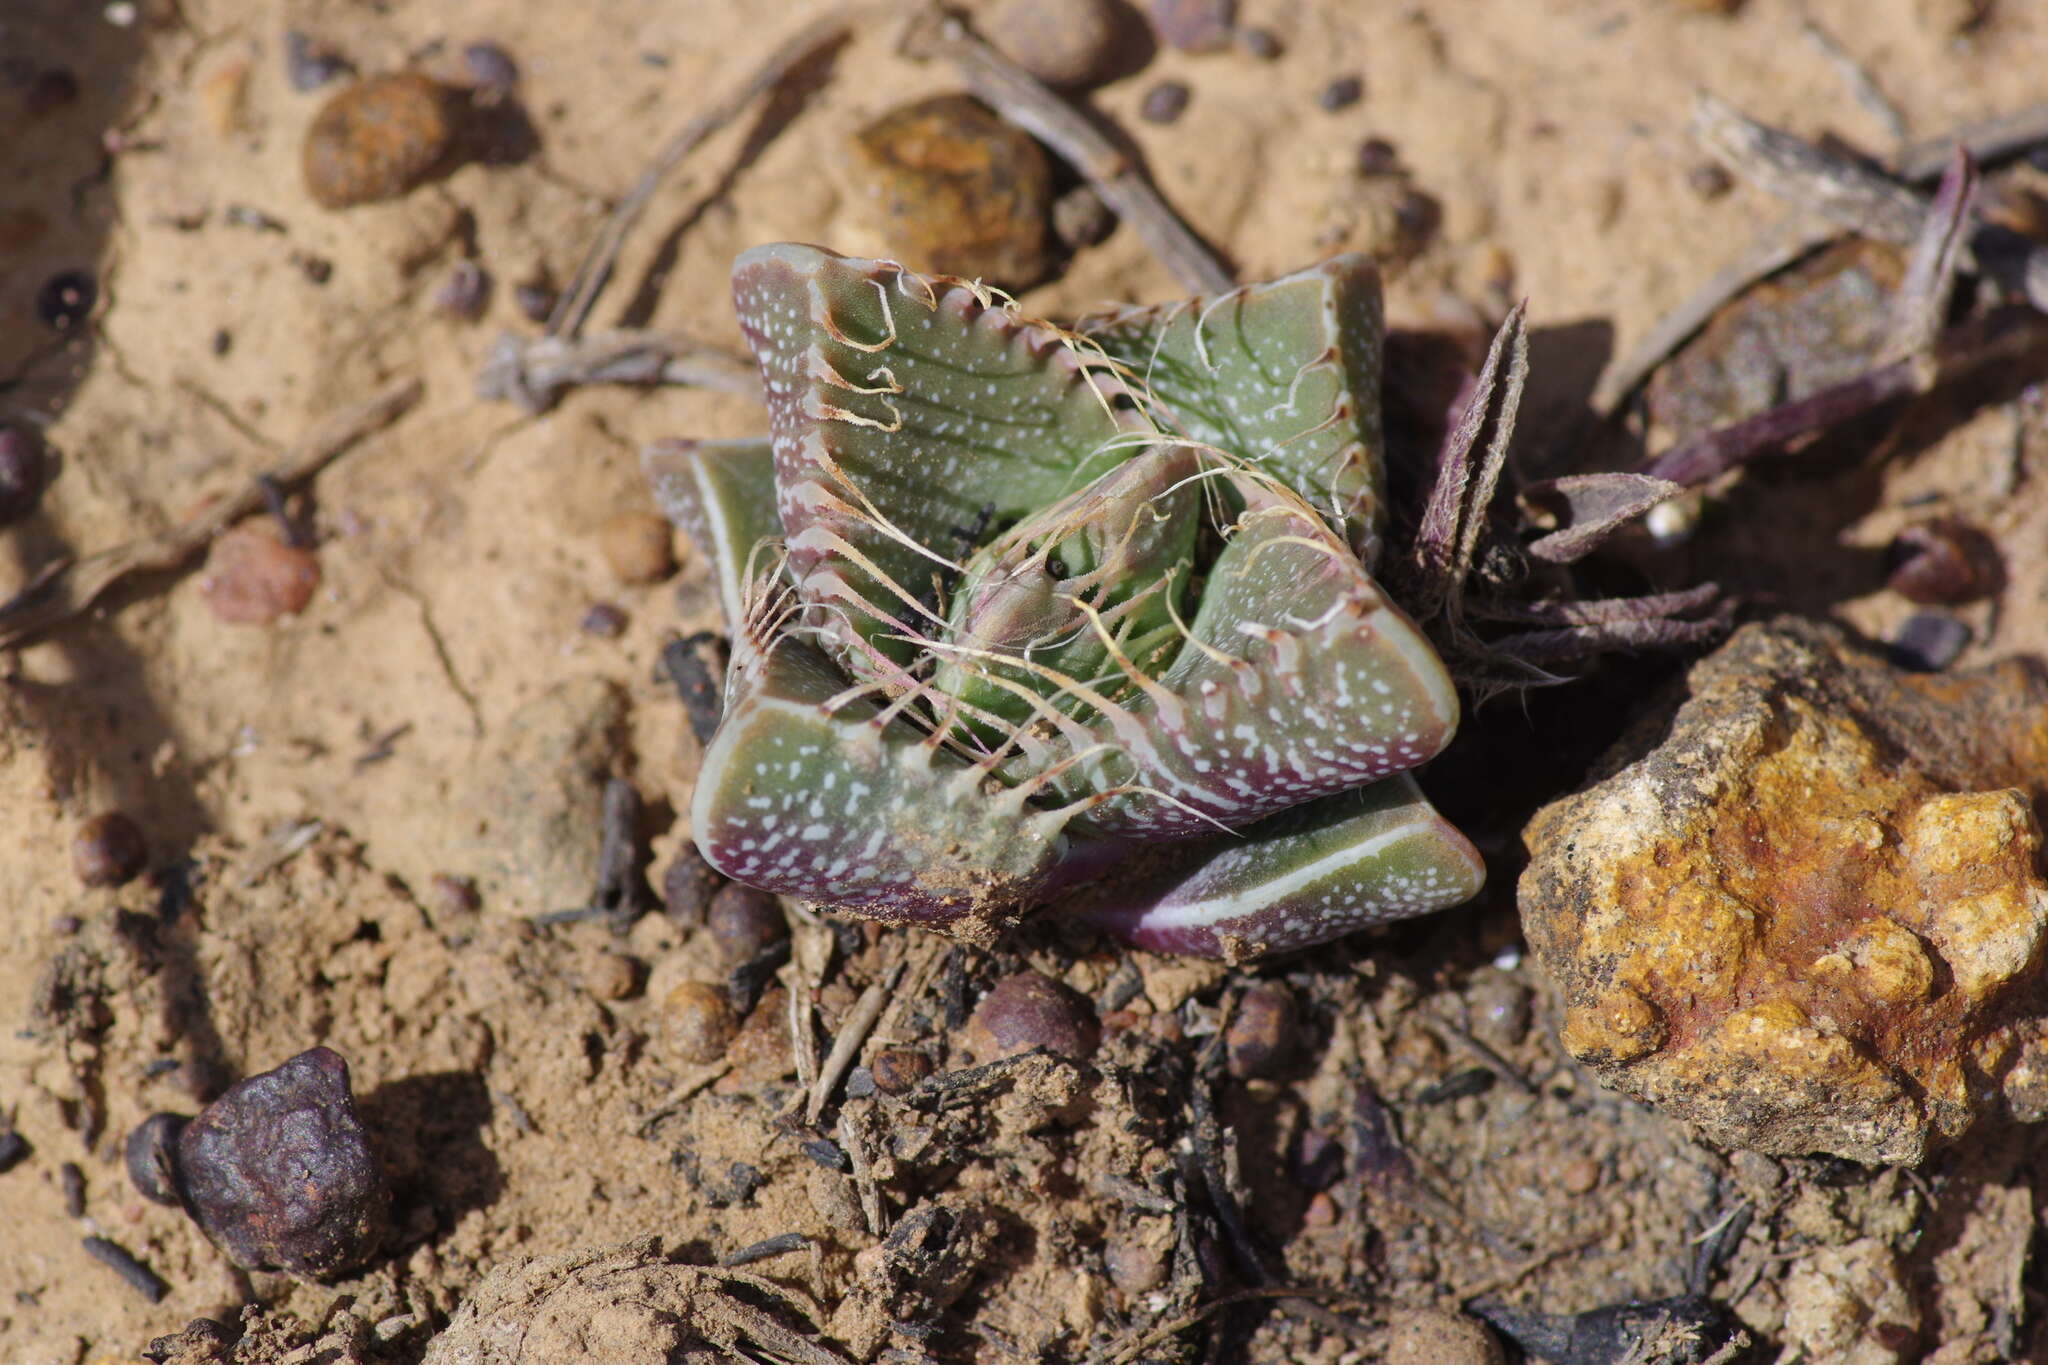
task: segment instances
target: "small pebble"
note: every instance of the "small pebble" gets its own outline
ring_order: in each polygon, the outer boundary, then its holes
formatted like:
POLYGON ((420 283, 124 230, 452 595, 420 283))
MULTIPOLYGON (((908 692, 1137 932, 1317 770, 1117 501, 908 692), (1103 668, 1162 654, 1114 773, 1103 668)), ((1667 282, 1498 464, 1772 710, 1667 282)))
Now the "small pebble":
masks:
POLYGON ((1935 519, 1906 526, 1893 540, 1885 553, 1886 585, 1918 605, 1958 605, 1986 595, 1995 586, 1996 574, 1991 567, 1995 551, 1983 533, 1951 519, 1935 519))
POLYGON ((302 148, 302 173, 306 189, 316 203, 331 210, 398 199, 445 165, 457 141, 453 104, 445 88, 418 72, 396 72, 354 82, 330 96, 309 125, 302 148))
POLYGON ((231 624, 265 625, 303 609, 310 601, 321 579, 320 563, 312 550, 283 544, 268 520, 251 520, 235 526, 214 540, 198 587, 219 620, 231 624))
POLYGON ((659 582, 676 572, 673 530, 665 519, 653 513, 627 513, 610 518, 600 530, 600 549, 614 577, 624 584, 637 585, 659 582))
POLYGON ((1169 125, 1181 118, 1189 103, 1192 92, 1187 84, 1177 80, 1165 80, 1153 86, 1144 97, 1139 110, 1140 117, 1148 122, 1159 125, 1169 125))
POLYGON ((233 342, 232 333, 224 328, 215 331, 211 339, 209 348, 216 357, 225 356, 232 350, 233 342))
POLYGON ((315 1047, 266 1072, 234 1084, 187 1125, 178 1140, 177 1168, 189 1213, 238 1266, 252 1270, 279 1269, 316 1279, 334 1277, 361 1266, 379 1251, 388 1226, 390 1194, 383 1169, 357 1113, 346 1060, 329 1048, 315 1047))
POLYGON ((788 938, 789 928, 779 901, 771 893, 733 881, 718 889, 711 899, 706 920, 708 932, 728 963, 737 964, 750 961, 771 946, 788 938))
POLYGON ((111 887, 126 883, 142 871, 147 861, 147 845, 143 833, 133 820, 118 811, 110 811, 94 817, 81 826, 73 838, 72 857, 74 871, 84 885, 92 887, 111 887))
POLYGON ((616 1001, 631 997, 639 991, 644 975, 642 964, 636 959, 626 954, 603 952, 596 955, 583 975, 585 987, 597 1000, 616 1001))
POLYGON ((899 1095, 906 1093, 931 1075, 934 1070, 933 1061, 924 1053, 914 1048, 884 1048, 876 1054, 870 1065, 874 1086, 886 1094, 899 1095))
POLYGON ((489 42, 475 42, 465 46, 462 52, 463 63, 472 80, 480 87, 495 91, 508 91, 519 82, 519 69, 514 59, 499 45, 489 42))
POLYGON ((1113 0, 1004 0, 980 26, 987 39, 1037 79, 1054 88, 1082 89, 1113 78, 1123 50, 1120 18, 1113 0))
POLYGON ((1917 612, 1903 623, 1891 643, 1888 653, 1895 666, 1918 672, 1935 672, 1944 669, 1958 657, 1970 641, 1971 629, 1955 617, 1936 612, 1917 612))
POLYGON ((1486 1326, 1460 1313, 1435 1309, 1398 1310, 1390 1317, 1385 1354, 1386 1365, 1502 1365, 1506 1353, 1486 1326))
POLYGON ((86 1210, 86 1182, 83 1170, 77 1163, 68 1161, 60 1164, 59 1177, 67 1216, 76 1219, 82 1218, 86 1210))
POLYGON ((1589 1157, 1576 1159, 1566 1164, 1559 1173, 1559 1184, 1570 1194, 1583 1196, 1598 1187, 1602 1176, 1602 1168, 1599 1162, 1589 1157))
POLYGON ((325 258, 309 254, 295 254, 293 258, 307 280, 316 286, 324 286, 332 278, 333 266, 331 261, 325 258))
POLYGON ((0 424, 0 526, 10 525, 32 514, 39 504, 47 475, 47 464, 44 445, 38 433, 27 427, 11 424, 0 424))
POLYGON ((1298 1008, 1294 994, 1284 983, 1269 981, 1254 984, 1244 992, 1226 1030, 1225 1044, 1228 1071, 1240 1079, 1272 1077, 1284 1069, 1297 1050, 1299 1029, 1298 1008))
POLYGON ((443 914, 458 915, 476 912, 481 907, 481 897, 475 881, 471 877, 446 873, 436 873, 430 881, 430 899, 436 910, 443 914))
POLYGON ((1129 1298, 1155 1291, 1165 1281, 1170 1243, 1163 1243, 1157 1236, 1147 1236, 1142 1228, 1113 1234, 1103 1246, 1104 1264, 1111 1282, 1129 1298))
POLYGON ((216 136, 225 137, 234 133, 241 125, 244 117, 250 68, 247 61, 237 60, 229 62, 207 76, 200 84, 197 91, 203 118, 216 136))
POLYGON ((160 1302, 169 1292, 169 1286, 146 1265, 119 1244, 99 1236, 88 1236, 82 1239, 82 1246, 88 1255, 112 1269, 127 1283, 151 1303, 160 1302))
POLYGON ((557 291, 550 277, 543 271, 516 285, 514 289, 514 303, 521 315, 534 323, 545 323, 551 315, 556 303, 557 291))
POLYGON ((720 878, 691 843, 681 845, 665 871, 662 880, 664 914, 677 925, 696 926, 705 923, 707 909, 719 888, 720 878))
POLYGON ((1100 1043, 1100 1027, 1091 1002, 1065 985, 1039 973, 1026 971, 1002 979, 989 990, 970 1017, 965 1040, 976 1061, 987 1062, 1039 1047, 1077 1061, 1088 1061, 1100 1043))
POLYGON ((22 96, 23 113, 30 118, 44 117, 76 101, 81 90, 74 74, 65 68, 45 68, 32 78, 22 96))
POLYGON ((1216 52, 1228 48, 1232 41, 1237 9, 1236 0, 1152 0, 1149 9, 1152 23, 1161 40, 1171 47, 1185 52, 1216 52))
POLYGON ((301 93, 310 92, 331 81, 354 73, 351 65, 334 50, 319 43, 302 31, 294 29, 285 32, 283 46, 287 77, 293 89, 301 93))
POLYGON ((844 1172, 851 1170, 851 1162, 845 1151, 834 1142, 821 1138, 808 1140, 801 1144, 800 1149, 804 1154, 819 1165, 831 1170, 844 1172))
POLYGON ((1471 1012, 1471 1028, 1474 1036, 1487 1045, 1501 1051, 1510 1050, 1521 1043, 1530 1025, 1532 1008, 1529 990, 1516 979, 1496 971, 1483 973, 1468 991, 1467 997, 1471 1012))
POLYGON ((1303 1221, 1306 1226, 1313 1229, 1322 1229, 1336 1226, 1340 1216, 1336 1203, 1327 1192, 1317 1192, 1311 1198, 1304 1211, 1303 1221))
POLYGON ((1332 80, 1323 88, 1318 97, 1318 107, 1327 112, 1337 112, 1355 105, 1363 98, 1364 88, 1362 79, 1355 75, 1345 75, 1332 80))
POLYGON ((97 284, 94 275, 80 270, 67 270, 51 276, 38 291, 35 305, 37 317, 46 327, 59 332, 70 331, 89 316, 97 300, 97 284))
POLYGON ((482 315, 488 303, 492 278, 476 261, 466 259, 456 262, 434 295, 434 307, 447 316, 465 321, 474 321, 482 315))
POLYGON ((1401 169, 1398 151, 1392 142, 1382 137, 1370 137, 1360 144, 1356 160, 1356 167, 1359 174, 1365 177, 1378 177, 1398 174, 1401 169))
POLYGON ((700 1065, 714 1062, 724 1056, 738 1029, 724 986, 698 981, 685 981, 672 988, 662 1001, 661 1037, 668 1053, 685 1064, 700 1065))
POLYGON ((0 1174, 5 1174, 23 1161, 31 1151, 30 1144, 18 1131, 0 1131, 0 1174))
POLYGON ((1055 236, 1068 251, 1095 245, 1107 238, 1116 226, 1117 218, 1092 187, 1082 184, 1067 192, 1053 203, 1052 220, 1055 236))
POLYGON ((176 1206, 181 1202, 177 1191, 176 1152, 178 1137, 189 1120, 185 1116, 166 1112, 152 1115, 132 1130, 124 1146, 124 1163, 131 1183, 144 1198, 161 1205, 176 1206))
POLYGON ((1255 59, 1266 61, 1277 59, 1284 50, 1281 41, 1272 30, 1261 27, 1249 27, 1239 30, 1237 37, 1240 48, 1255 59))
POLYGON ((1726 168, 1717 162, 1706 161, 1695 163, 1686 173, 1686 184, 1691 191, 1703 200, 1715 200, 1727 194, 1733 187, 1733 178, 1726 168))
POLYGON ((866 1066, 856 1066, 849 1071, 844 1086, 845 1095, 851 1099, 859 1099, 868 1098, 876 1092, 877 1086, 872 1069, 866 1066))
POLYGON ((614 603, 601 601, 588 606, 578 626, 584 633, 598 638, 613 639, 623 635, 628 623, 627 613, 614 603))

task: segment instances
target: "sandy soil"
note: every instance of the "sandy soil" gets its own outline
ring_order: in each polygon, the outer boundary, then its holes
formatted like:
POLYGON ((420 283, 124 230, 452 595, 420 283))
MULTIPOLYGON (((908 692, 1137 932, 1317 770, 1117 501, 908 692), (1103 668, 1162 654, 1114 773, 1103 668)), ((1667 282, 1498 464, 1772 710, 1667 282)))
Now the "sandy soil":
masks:
MULTIPOLYGON (((303 614, 263 628, 217 620, 194 572, 149 576, 8 662, 0 712, 0 1105, 34 1150, 0 1184, 0 1356, 32 1365, 134 1360, 150 1338, 251 1303, 249 1359, 412 1359, 494 1267, 650 1235, 699 1263, 792 1231, 810 1247, 752 1268, 817 1299, 842 1344, 879 1337, 885 1294, 860 1295, 877 1239, 845 1186, 775 1120, 797 1090, 775 1040, 660 1120, 645 1117, 696 1070, 671 1055, 659 1004, 671 983, 725 975, 709 938, 656 913, 617 938, 600 922, 535 926, 562 881, 530 836, 572 750, 639 788, 657 875, 675 850, 698 748, 656 657, 668 634, 721 624, 700 560, 653 587, 616 582, 598 545, 609 518, 651 508, 636 451, 663 435, 748 435, 763 424, 747 402, 697 390, 580 389, 538 419, 476 397, 473 376, 500 330, 528 332, 513 286, 544 274, 561 282, 660 139, 824 5, 393 0, 375 5, 141 0, 126 26, 72 0, 14 0, 0 17, 0 58, 76 74, 76 99, 28 119, 21 80, 0 84, 0 409, 44 424, 63 465, 36 517, 1 534, 0 598, 50 561, 153 533, 262 470, 321 417, 400 377, 425 382, 419 406, 321 475, 307 501, 324 579, 303 614), (403 1250, 337 1287, 234 1271, 179 1212, 144 1203, 121 1173, 120 1141, 145 1114, 181 1110, 318 1042, 346 1055, 397 1186, 403 1250), (332 44, 365 74, 408 65, 463 81, 462 45, 486 37, 515 55, 538 149, 516 164, 469 165, 392 203, 329 212, 300 188, 299 140, 321 98, 288 83, 282 34, 296 26, 332 44), (157 874, 183 867, 193 895, 166 902, 167 875, 83 890, 69 864, 74 829, 116 807, 141 824, 157 874), (83 1169, 86 1220, 145 1259, 172 1287, 151 1305, 82 1254, 58 1171, 83 1169), (100 296, 90 320, 60 335, 36 322, 36 292, 59 269, 92 271, 100 296), (463 258, 495 277, 486 317, 469 324, 435 309, 435 291, 463 258), (625 609, 616 640, 579 629, 596 601, 625 609), (446 895, 443 875, 478 879, 481 909, 446 895)), ((1539 339, 1526 449, 1556 464, 1575 451, 1591 380, 1777 210, 1754 190, 1702 197, 1686 107, 1700 87, 1796 131, 1886 152, 1888 132, 1798 26, 1805 15, 1842 40, 1925 137, 2026 103, 2048 63, 2048 8, 2007 0, 1963 37, 1914 0, 1756 0, 1731 19, 1676 0, 1447 0, 1415 5, 1243 0, 1285 45, 1278 60, 1168 52, 1093 98, 1139 142, 1165 194, 1252 279, 1351 245, 1388 250, 1394 322, 1469 327, 1527 295, 1539 339), (1441 220, 1420 254, 1398 252, 1352 164, 1369 136, 1386 137, 1441 220), (1146 90, 1168 76, 1192 86, 1187 114, 1166 128, 1136 117, 1146 90), (1362 101, 1325 112, 1317 94, 1340 74, 1363 77, 1362 101)), ((1860 1360, 1988 1361, 2040 1350, 2040 1282, 2026 1261, 2041 1181, 2027 1135, 2003 1132, 1919 1175, 1722 1154, 1593 1085, 1557 1048, 1550 987, 1521 960, 1511 895, 1517 814, 1568 786, 1616 725, 1594 705, 1557 704, 1535 720, 1578 724, 1539 772, 1506 774, 1490 826, 1496 889, 1474 907, 1256 973, 1289 982, 1307 1007, 1298 1064, 1278 1079, 1228 1085, 1219 1115, 1276 1281, 1322 1287, 1376 1332, 1392 1305, 1454 1305, 1481 1293, 1552 1313, 1683 1293, 1698 1234, 1743 1202, 1753 1231, 1710 1283, 1764 1339, 1866 1251, 1897 1269, 1900 1303, 1860 1360), (1398 1197, 1302 1176, 1303 1146, 1355 1143, 1351 1090, 1364 1077, 1387 1099, 1434 1195, 1398 1197), (1479 1035, 1530 1088, 1442 1089, 1483 1062, 1459 1036, 1479 1035)), ((1016 1076, 959 1104, 869 1109, 866 1123, 922 1135, 879 1179, 890 1218, 937 1203, 974 1225, 974 1255, 927 1346, 936 1360, 1100 1359, 1200 1301, 1200 1271, 1173 1264, 1174 1218, 1113 1191, 1179 1177, 1194 1052, 1243 974, 1070 942, 1041 927, 984 954, 921 935, 803 928, 786 983, 812 993, 820 1039, 892 963, 908 973, 876 1036, 959 1067, 957 1002, 1019 964, 1045 969, 1119 1010, 1097 1067, 1016 1076), (1128 1292, 1105 1274, 1105 1246, 1166 1260, 1157 1284, 1128 1292)), ((759 154, 728 176, 751 119, 713 138, 658 194, 599 312, 738 348, 724 277, 737 250, 772 238, 854 243, 842 142, 872 114, 952 81, 897 57, 879 22, 759 154)), ((1748 490, 1730 506, 1779 508, 1739 583, 1885 633, 1900 615, 1868 573, 1873 552, 1929 491, 1987 515, 2014 552, 2011 592, 1968 658, 2044 646, 2042 503, 2002 495, 2011 468, 2043 468, 2039 403, 2008 396, 1837 487, 1748 490)), ((1181 292, 1126 227, 1024 300, 1051 313, 1181 292)), ((1283 1311, 1235 1318, 1223 1359, 1380 1360, 1389 1343, 1283 1311)), ((1709 528, 1671 575, 1724 567, 1747 533, 1709 528)))

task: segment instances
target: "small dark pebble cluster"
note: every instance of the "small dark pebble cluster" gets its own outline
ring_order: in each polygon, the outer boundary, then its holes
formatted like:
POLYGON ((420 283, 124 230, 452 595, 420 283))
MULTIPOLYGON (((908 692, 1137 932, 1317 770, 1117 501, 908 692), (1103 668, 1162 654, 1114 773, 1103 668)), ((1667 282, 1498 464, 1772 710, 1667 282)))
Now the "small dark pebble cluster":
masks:
POLYGON ((357 1114, 346 1061, 331 1049, 317 1047, 234 1085, 189 1122, 175 1115, 155 1115, 131 1133, 125 1152, 129 1175, 139 1192, 158 1202, 181 1202, 200 1227, 238 1265, 251 1270, 283 1270, 312 1278, 331 1278, 361 1266, 378 1251, 389 1228, 390 1191, 383 1170, 357 1114))

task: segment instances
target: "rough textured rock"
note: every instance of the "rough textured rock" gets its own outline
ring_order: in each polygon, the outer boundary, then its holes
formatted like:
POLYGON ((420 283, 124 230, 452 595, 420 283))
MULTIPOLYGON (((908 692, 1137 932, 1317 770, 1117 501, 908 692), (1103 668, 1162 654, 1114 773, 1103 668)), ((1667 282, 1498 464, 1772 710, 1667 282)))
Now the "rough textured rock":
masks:
POLYGON ((856 133, 850 142, 856 201, 884 255, 894 257, 915 269, 978 279, 1015 291, 1041 281, 1048 268, 1047 240, 1051 200, 1051 167, 1045 153, 1031 137, 966 95, 939 95, 888 111, 856 133))
POLYGON ((2048 674, 2014 661, 1969 675, 1909 676, 1856 649, 1838 629, 1792 619, 1744 629, 1690 674, 1688 700, 1653 716, 1619 746, 1592 787, 1541 810, 1526 832, 1532 860, 1519 889, 1530 944, 1564 991, 1564 1044, 1605 1081, 1699 1127, 1712 1141, 1779 1154, 1824 1152, 1864 1162, 1913 1162, 2000 1105, 2028 1122, 2048 1115, 2048 983, 2039 969, 2048 918, 2037 813, 2048 791, 2048 674))

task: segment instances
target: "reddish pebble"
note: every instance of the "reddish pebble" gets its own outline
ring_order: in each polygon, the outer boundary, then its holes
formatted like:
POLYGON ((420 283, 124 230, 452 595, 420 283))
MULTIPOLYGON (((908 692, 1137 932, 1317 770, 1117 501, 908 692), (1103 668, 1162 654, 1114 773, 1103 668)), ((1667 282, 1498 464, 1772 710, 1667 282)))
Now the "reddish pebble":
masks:
POLYGON ((1887 586, 1918 605, 1957 605, 1985 595, 1996 585, 1995 551, 1983 533, 1955 520, 1941 519, 1910 524, 1896 536, 1886 551, 1887 586))
POLYGON ((342 88, 323 105, 309 126, 302 150, 302 175, 309 195, 323 208, 336 209, 400 198, 446 164, 456 144, 457 131, 450 94, 435 81, 417 72, 401 72, 367 78, 342 88))
POLYGON ((88 820, 74 836, 72 851, 73 867, 80 881, 90 887, 108 887, 120 885, 132 879, 142 871, 147 859, 147 846, 143 833, 130 818, 119 812, 108 812, 88 820))
POLYGON ((733 1040, 737 1027, 724 986, 698 981, 685 981, 672 988, 662 1001, 662 1037, 669 1055, 688 1064, 705 1064, 720 1060, 733 1040))
POLYGON ((737 964, 749 961, 771 946, 788 938, 789 929, 779 901, 770 893, 738 883, 729 883, 717 890, 711 900, 707 917, 708 931, 729 963, 737 964))
POLYGON ((480 908, 481 898, 475 881, 470 877, 438 872, 431 878, 430 889, 432 902, 435 908, 445 914, 464 914, 474 912, 480 908))
POLYGON ((1335 1225, 1339 1219, 1339 1211, 1334 1201, 1327 1192, 1318 1192, 1310 1200, 1304 1212, 1304 1224, 1311 1228, 1327 1228, 1335 1225))
POLYGON ((1100 1027, 1091 1002, 1059 982, 1035 972, 1022 972, 1000 980, 984 997, 968 1022, 966 1041, 977 1061, 988 1062, 1039 1047, 1080 1062, 1091 1058, 1100 1042, 1100 1027))
POLYGON ((630 955, 602 951, 594 957, 584 973, 584 986, 597 999, 609 1001, 623 1000, 639 992, 644 974, 642 964, 630 955))
POLYGON ((232 528, 215 540, 198 587, 220 621, 236 624, 267 624, 306 607, 321 579, 319 564, 313 551, 283 544, 268 523, 251 521, 232 528))
POLYGON ((935 1067, 931 1060, 925 1053, 909 1048, 887 1048, 877 1053, 869 1067, 876 1088, 890 1095, 902 1095, 931 1075, 935 1067))
POLYGON ((1297 1048, 1298 1010, 1293 992, 1280 982, 1259 982, 1245 991, 1227 1028, 1225 1042, 1228 1070, 1239 1079, 1270 1077, 1281 1071, 1293 1056, 1297 1048))
POLYGON ((664 873, 662 887, 665 914, 674 923, 693 927, 704 924, 708 906, 720 886, 720 878, 693 845, 683 844, 664 873))
POLYGON ((674 573, 676 568, 671 527, 666 520, 652 513, 630 513, 612 517, 600 531, 600 549, 611 571, 620 582, 628 584, 646 584, 661 581, 674 573))
POLYGON ((1565 1165, 1560 1174, 1560 1183, 1567 1192, 1577 1196, 1589 1193, 1599 1185, 1603 1170, 1599 1162, 1589 1157, 1574 1160, 1565 1165))

